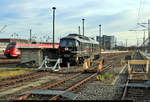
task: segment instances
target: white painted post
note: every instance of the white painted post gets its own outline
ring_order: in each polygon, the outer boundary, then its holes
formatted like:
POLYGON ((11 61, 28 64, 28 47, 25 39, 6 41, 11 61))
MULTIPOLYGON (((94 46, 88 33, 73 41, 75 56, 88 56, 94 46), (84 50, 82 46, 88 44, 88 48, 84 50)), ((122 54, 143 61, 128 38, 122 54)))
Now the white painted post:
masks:
POLYGON ((69 73, 70 69, 70 63, 68 61, 67 66, 67 73, 69 73))

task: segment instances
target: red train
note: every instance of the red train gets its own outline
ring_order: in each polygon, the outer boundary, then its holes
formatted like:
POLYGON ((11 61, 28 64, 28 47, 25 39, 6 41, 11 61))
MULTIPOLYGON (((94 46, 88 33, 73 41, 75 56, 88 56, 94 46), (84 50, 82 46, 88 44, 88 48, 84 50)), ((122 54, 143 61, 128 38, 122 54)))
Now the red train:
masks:
MULTIPOLYGON (((53 48, 53 45, 52 43, 48 44, 28 44, 22 43, 12 42, 10 43, 9 43, 4 51, 4 55, 8 58, 14 58, 18 57, 21 53, 18 48, 21 46, 34 46, 32 47, 37 46, 44 48, 53 48)), ((55 46, 54 47, 57 48, 59 47, 59 43, 55 43, 55 46)))

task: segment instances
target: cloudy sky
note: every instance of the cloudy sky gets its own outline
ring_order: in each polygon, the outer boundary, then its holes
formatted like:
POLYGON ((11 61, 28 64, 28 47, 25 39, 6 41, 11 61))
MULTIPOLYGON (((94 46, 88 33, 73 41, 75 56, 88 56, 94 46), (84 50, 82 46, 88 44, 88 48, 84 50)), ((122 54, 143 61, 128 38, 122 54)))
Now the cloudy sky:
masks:
MULTIPOLYGON (((85 18, 85 34, 90 37, 93 37, 98 35, 98 25, 101 24, 102 26, 102 34, 105 35, 112 35, 116 36, 118 43, 121 43, 121 40, 124 44, 128 40, 128 45, 136 45, 137 43, 137 38, 139 41, 139 43, 142 42, 143 35, 143 31, 134 32, 136 31, 129 31, 127 30, 134 29, 139 29, 137 30, 143 29, 142 27, 138 26, 137 27, 137 22, 141 23, 146 22, 147 24, 149 17, 150 19, 150 0, 0 0, 0 30, 4 25, 8 25, 7 26, 3 31, 5 32, 1 33, 0 34, 0 38, 10 38, 12 34, 16 33, 19 35, 18 38, 23 38, 28 39, 29 37, 29 29, 32 29, 32 32, 33 36, 36 36, 38 40, 45 39, 44 36, 48 36, 49 35, 52 39, 52 6, 56 6, 56 41, 58 41, 60 37, 62 37, 70 33, 78 33, 78 26, 82 26, 81 18, 85 18), (140 4, 141 1, 141 6, 140 4)), ((147 37, 147 32, 146 35, 147 37)))

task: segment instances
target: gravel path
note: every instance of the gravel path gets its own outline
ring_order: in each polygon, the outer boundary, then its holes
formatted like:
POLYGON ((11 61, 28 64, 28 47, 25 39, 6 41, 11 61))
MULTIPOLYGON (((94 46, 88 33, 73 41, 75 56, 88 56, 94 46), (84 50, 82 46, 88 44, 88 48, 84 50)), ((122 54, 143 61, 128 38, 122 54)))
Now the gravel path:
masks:
POLYGON ((85 85, 84 85, 80 88, 78 90, 78 98, 77 96, 76 100, 120 100, 122 95, 123 88, 119 86, 125 83, 125 80, 124 80, 127 76, 127 74, 124 74, 127 72, 123 71, 123 73, 119 75, 119 78, 115 84, 116 85, 110 84, 103 84, 99 81, 93 80, 94 81, 90 81, 85 85))
POLYGON ((95 85, 89 84, 88 85, 88 86, 84 88, 82 92, 80 92, 78 98, 77 96, 77 100, 113 100, 115 95, 116 94, 112 94, 115 92, 115 88, 110 85, 97 85, 93 84, 95 85))

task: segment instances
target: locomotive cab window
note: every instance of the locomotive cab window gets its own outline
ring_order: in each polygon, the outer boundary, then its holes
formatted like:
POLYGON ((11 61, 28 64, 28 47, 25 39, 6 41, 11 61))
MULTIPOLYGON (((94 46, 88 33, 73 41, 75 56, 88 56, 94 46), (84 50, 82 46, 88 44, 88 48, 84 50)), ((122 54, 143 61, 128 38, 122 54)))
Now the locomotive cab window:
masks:
POLYGON ((61 40, 60 41, 60 45, 61 47, 70 46, 68 47, 76 46, 75 40, 71 39, 63 39, 61 40))

